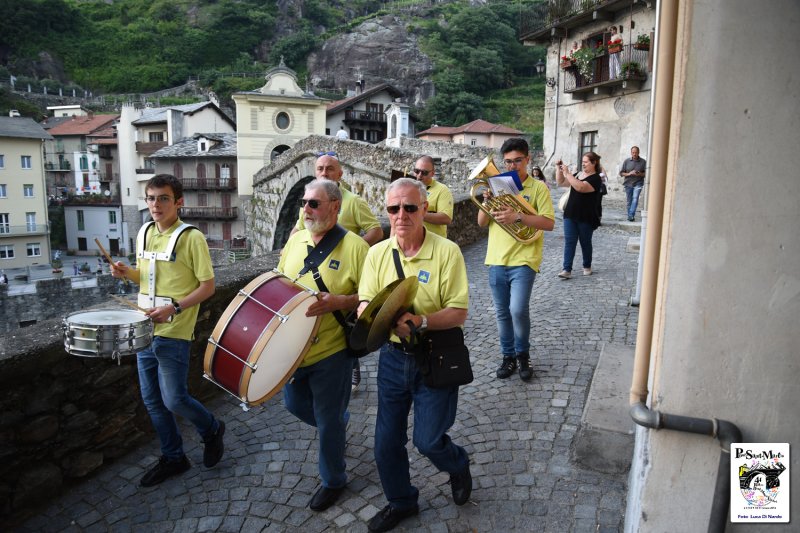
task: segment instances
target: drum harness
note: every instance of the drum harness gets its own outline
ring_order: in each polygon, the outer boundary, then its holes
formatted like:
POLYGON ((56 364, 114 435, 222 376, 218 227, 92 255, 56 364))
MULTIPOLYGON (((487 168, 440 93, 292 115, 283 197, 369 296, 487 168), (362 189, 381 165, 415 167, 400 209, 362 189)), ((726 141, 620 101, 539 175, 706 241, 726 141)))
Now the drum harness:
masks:
POLYGON ((174 300, 170 297, 162 297, 156 295, 156 273, 158 263, 164 261, 175 262, 176 258, 175 250, 177 246, 178 240, 182 234, 189 230, 198 228, 194 226, 184 223, 177 227, 172 234, 165 250, 161 252, 150 251, 146 251, 146 240, 148 230, 155 225, 155 221, 149 221, 140 229, 137 238, 137 258, 142 258, 147 259, 150 263, 147 278, 148 294, 139 293, 138 300, 138 306, 145 308, 150 308, 167 305, 172 305, 174 300))

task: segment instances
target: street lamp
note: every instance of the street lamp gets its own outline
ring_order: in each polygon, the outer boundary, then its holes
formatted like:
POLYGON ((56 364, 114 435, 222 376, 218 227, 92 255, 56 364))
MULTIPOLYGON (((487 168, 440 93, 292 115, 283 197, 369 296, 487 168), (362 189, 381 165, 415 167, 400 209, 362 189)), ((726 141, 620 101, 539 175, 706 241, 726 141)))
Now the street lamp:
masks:
POLYGON ((539 59, 535 65, 536 71, 538 76, 542 75, 544 73, 545 69, 545 64, 542 59, 539 59))

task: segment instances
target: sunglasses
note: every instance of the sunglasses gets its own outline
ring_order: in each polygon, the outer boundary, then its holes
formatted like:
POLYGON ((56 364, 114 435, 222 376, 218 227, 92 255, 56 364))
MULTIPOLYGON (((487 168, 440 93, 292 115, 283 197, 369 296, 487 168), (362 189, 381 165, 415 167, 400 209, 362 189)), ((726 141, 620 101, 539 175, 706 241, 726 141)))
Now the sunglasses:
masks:
POLYGON ((430 172, 429 170, 414 168, 413 171, 414 174, 420 174, 424 177, 428 175, 430 172))
POLYGON ((319 208, 322 202, 329 202, 333 200, 328 200, 306 199, 300 199, 299 201, 300 207, 304 208, 307 204, 311 209, 315 209, 319 208))
POLYGON ((407 213, 411 214, 417 212, 420 206, 412 204, 404 204, 400 205, 387 205, 386 209, 388 213, 393 215, 398 214, 401 208, 407 213))
POLYGON ((328 152, 316 152, 315 156, 319 157, 326 156, 330 156, 338 159, 338 155, 337 152, 330 151, 328 152))

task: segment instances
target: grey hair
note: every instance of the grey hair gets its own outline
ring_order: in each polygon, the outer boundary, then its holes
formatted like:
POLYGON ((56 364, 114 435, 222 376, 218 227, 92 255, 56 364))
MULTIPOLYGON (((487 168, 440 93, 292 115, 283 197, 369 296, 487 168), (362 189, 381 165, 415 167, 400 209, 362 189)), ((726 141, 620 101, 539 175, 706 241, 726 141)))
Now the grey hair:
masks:
POLYGON ((403 187, 414 187, 418 189, 420 193, 422 201, 427 201, 427 191, 426 187, 424 183, 415 179, 403 177, 398 179, 390 184, 386 192, 386 198, 388 199, 389 193, 398 188, 403 187))
POLYGON ((329 200, 335 200, 342 201, 342 194, 337 183, 331 180, 325 179, 314 179, 305 186, 305 190, 309 191, 318 189, 322 189, 327 196, 329 200))

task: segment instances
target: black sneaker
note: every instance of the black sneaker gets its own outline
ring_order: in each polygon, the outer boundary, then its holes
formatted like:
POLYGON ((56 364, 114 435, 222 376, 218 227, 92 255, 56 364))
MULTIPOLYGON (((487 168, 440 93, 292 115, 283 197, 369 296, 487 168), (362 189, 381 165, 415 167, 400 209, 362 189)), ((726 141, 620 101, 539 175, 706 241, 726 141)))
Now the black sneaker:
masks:
POLYGON ((141 478, 140 483, 140 487, 150 487, 161 483, 170 477, 178 475, 190 469, 191 465, 187 458, 184 454, 180 459, 170 460, 163 456, 160 458, 158 463, 141 478))
POLYGON ((361 373, 360 364, 357 363, 358 366, 355 366, 352 372, 351 387, 351 391, 354 392, 357 390, 361 382, 361 373))
POLYGON ((210 468, 216 465, 222 457, 224 450, 223 436, 225 431, 225 423, 219 420, 219 426, 217 432, 203 441, 205 446, 203 461, 205 466, 210 468))
POLYGON ((516 360, 512 357, 504 357, 502 362, 496 373, 497 378, 504 379, 508 378, 513 374, 516 369, 516 360))
POLYGON ((469 499, 472 489, 472 478, 468 464, 465 469, 457 473, 450 475, 450 482, 454 503, 459 506, 465 504, 469 499))
POLYGON ((384 532, 392 530, 404 519, 418 514, 419 510, 417 505, 405 510, 399 510, 388 504, 368 522, 368 531, 375 533, 384 532))
POLYGON ((530 365, 530 360, 529 356, 518 356, 517 359, 519 371, 520 378, 524 381, 528 381, 533 377, 533 373, 532 369, 530 365))

